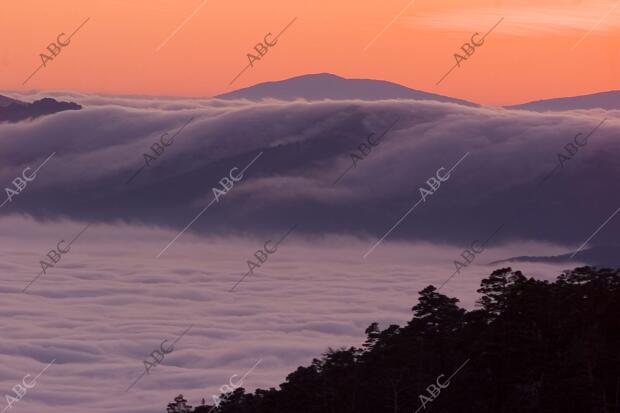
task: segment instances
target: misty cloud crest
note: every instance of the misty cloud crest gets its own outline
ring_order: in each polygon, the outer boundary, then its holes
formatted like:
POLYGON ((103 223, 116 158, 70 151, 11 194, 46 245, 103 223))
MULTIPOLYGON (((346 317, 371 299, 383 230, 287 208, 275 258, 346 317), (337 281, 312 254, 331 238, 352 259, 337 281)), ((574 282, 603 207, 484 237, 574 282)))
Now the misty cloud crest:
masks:
MULTIPOLYGON (((57 155, 40 171, 36 180, 1 213, 25 213, 39 219, 71 218, 88 221, 140 223, 182 229, 213 197, 212 187, 235 166, 241 169, 260 152, 264 154, 246 173, 244 179, 191 228, 202 234, 262 233, 285 230, 298 221, 301 234, 341 233, 374 237, 382 234, 420 198, 419 188, 441 167, 448 169, 467 152, 471 152, 446 183, 393 233, 392 238, 460 243, 485 236, 515 212, 520 212, 516 222, 500 237, 570 243, 581 242, 620 202, 620 196, 613 185, 620 172, 615 156, 620 153, 618 111, 579 111, 546 114, 421 101, 260 102, 189 99, 160 99, 153 102, 137 97, 71 96, 85 107, 81 111, 65 112, 28 122, 0 125, 0 180, 6 187, 27 166, 35 167, 54 151, 57 155), (558 155, 577 133, 588 134, 605 117, 607 121, 581 150, 536 191, 539 182, 558 165, 558 155), (398 122, 379 144, 335 185, 334 180, 352 164, 351 155, 372 131, 377 137, 398 118, 398 122), (144 163, 143 157, 166 131, 169 137, 194 118, 161 156, 127 185, 127 181, 144 163)), ((599 242, 610 241, 609 232, 600 234, 599 242)), ((55 98, 71 99, 67 95, 56 94, 55 98)))

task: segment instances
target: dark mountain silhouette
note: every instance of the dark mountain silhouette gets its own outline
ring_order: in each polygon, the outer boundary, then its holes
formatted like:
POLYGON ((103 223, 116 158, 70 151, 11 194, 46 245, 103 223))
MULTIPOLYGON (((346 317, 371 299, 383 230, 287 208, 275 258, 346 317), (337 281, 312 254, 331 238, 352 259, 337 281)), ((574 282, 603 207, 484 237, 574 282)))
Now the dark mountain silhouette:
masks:
POLYGON ((25 105, 27 105, 27 103, 14 99, 4 96, 0 95, 0 108, 8 106, 12 104, 25 105))
POLYGON ((479 308, 468 312, 458 306, 458 300, 441 294, 432 285, 422 290, 417 304, 412 308, 413 317, 405 326, 391 325, 382 330, 374 322, 366 329, 367 339, 361 347, 330 349, 319 359, 289 374, 279 388, 246 393, 242 387, 227 393, 217 408, 204 404, 194 409, 195 413, 395 413, 432 409, 436 412, 489 413, 549 413, 620 412, 620 270, 581 267, 562 273, 555 282, 527 278, 521 272, 506 268, 497 270, 481 282, 479 308))
POLYGON ((324 73, 300 76, 280 81, 266 82, 217 96, 222 99, 245 99, 256 101, 268 98, 283 100, 294 100, 300 98, 312 101, 321 100, 341 100, 354 99, 370 101, 374 100, 397 99, 427 100, 454 103, 469 106, 480 106, 467 101, 415 90, 387 81, 363 79, 347 79, 331 74, 324 73))
POLYGON ((496 265, 511 262, 533 262, 556 263, 583 263, 591 266, 604 267, 620 268, 620 246, 597 246, 580 251, 572 258, 574 251, 565 254, 553 256, 521 256, 513 257, 489 263, 489 265, 496 265))
POLYGON ((81 106, 72 102, 61 102, 51 98, 45 98, 29 103, 17 101, 0 95, 0 122, 18 122, 27 119, 33 119, 42 116, 56 113, 67 110, 81 110, 81 106))
POLYGON ((593 109, 600 108, 608 110, 620 109, 620 91, 607 91, 593 94, 571 97, 556 98, 543 100, 534 101, 522 104, 510 106, 506 106, 507 109, 519 109, 544 112, 547 111, 562 111, 582 109, 593 109))

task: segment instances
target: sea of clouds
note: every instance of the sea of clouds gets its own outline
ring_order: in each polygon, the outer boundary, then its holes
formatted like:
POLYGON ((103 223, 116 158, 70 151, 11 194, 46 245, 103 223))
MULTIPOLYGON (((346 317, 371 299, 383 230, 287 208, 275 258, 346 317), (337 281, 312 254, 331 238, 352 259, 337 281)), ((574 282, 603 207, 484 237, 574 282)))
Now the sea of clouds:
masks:
MULTIPOLYGON (((617 190, 619 112, 585 111, 546 114, 415 101, 266 102, 97 96, 56 93, 56 98, 79 102, 85 108, 15 124, 0 124, 0 181, 5 187, 28 166, 37 166, 52 153, 56 153, 23 192, 0 210, 0 394, 9 394, 26 373, 33 376, 55 360, 13 411, 149 413, 160 411, 180 392, 195 406, 203 396, 208 402, 233 373, 238 377, 262 360, 245 381, 247 389, 277 387, 298 365, 306 365, 329 348, 362 345, 365 328, 375 320, 383 327, 408 322, 419 291, 430 284, 439 286, 455 272, 454 262, 474 239, 484 239, 501 223, 507 224, 479 257, 443 286, 441 292, 459 298, 464 307, 474 309, 479 282, 496 268, 486 263, 515 255, 557 255, 577 246, 620 204, 617 190), (442 166, 448 168, 469 153, 435 194, 422 203, 365 259, 365 252, 419 200, 419 187, 442 166), (234 188, 205 212, 160 258, 156 257, 213 198, 212 188, 235 166, 242 168, 262 153, 234 188), (193 118, 157 161, 127 185, 127 180, 142 164, 142 155, 165 132, 172 134, 193 118), (334 180, 351 165, 350 153, 373 131, 378 135, 399 119, 384 141, 334 186, 334 180), (189 327, 193 326, 164 360, 128 392, 124 391, 143 371, 143 360, 165 340, 172 341, 189 327), (231 293, 230 288, 249 270, 247 262, 266 240, 277 240, 296 223, 295 229, 272 255, 231 293), (557 153, 578 134, 591 132, 603 119, 607 119, 581 150, 541 185, 541 180, 557 166, 557 153), (24 292, 23 288, 41 272, 41 262, 60 240, 72 240, 87 224, 91 225, 60 260, 24 292)), ((529 276, 549 280, 573 265, 512 264, 529 276)), ((619 225, 613 222, 597 236, 597 242, 610 242, 619 225)))
MULTIPOLYGON (((261 359, 244 384, 247 389, 277 387, 298 365, 307 365, 329 348, 362 346, 365 328, 375 320, 384 328, 393 323, 404 325, 411 317, 411 307, 416 304, 418 291, 431 284, 438 286, 452 275, 461 249, 448 246, 387 242, 365 261, 362 256, 369 242, 347 237, 325 237, 320 244, 292 233, 267 260, 231 292, 231 288, 248 270, 247 262, 264 243, 264 239, 186 235, 159 260, 154 256, 176 232, 158 229, 101 224, 91 226, 61 259, 23 293, 23 289, 40 271, 39 261, 61 239, 69 239, 83 229, 83 225, 70 221, 40 223, 24 217, 0 218, 0 296, 3 304, 0 310, 0 394, 13 395, 11 389, 26 374, 37 375, 50 361, 55 360, 13 411, 150 413, 161 411, 180 392, 195 406, 204 397, 209 401, 234 373, 236 381, 261 359), (143 360, 167 338, 167 346, 192 325, 163 361, 126 393, 126 389, 144 372, 143 360), (19 236, 9 235, 19 228, 19 236)), ((485 264, 505 256, 562 252, 562 247, 530 242, 488 249, 440 289, 443 294, 459 297, 464 308, 474 308, 480 280, 496 268, 485 264)), ((518 264, 512 266, 536 278, 551 279, 572 265, 518 264)), ((0 407, 7 405, 2 396, 0 407)))

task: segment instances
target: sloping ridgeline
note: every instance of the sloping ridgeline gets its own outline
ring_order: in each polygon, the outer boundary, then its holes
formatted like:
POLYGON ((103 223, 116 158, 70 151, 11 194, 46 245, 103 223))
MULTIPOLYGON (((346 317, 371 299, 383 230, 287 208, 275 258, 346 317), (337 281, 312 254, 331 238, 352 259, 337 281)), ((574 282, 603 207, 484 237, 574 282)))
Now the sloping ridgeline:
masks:
POLYGON ((82 106, 72 102, 63 102, 50 98, 45 98, 29 103, 23 102, 9 98, 0 95, 0 122, 19 122, 28 119, 34 119, 44 115, 48 115, 68 110, 80 110, 82 106))
MULTIPOLYGON (((309 366, 300 367, 289 375, 279 389, 259 390, 247 395, 241 387, 232 393, 211 413, 391 413, 425 411, 440 413, 457 412, 462 413, 555 412, 559 413, 620 412, 620 271, 583 267, 562 273, 554 282, 535 280, 509 268, 498 269, 481 282, 479 308, 468 312, 458 306, 458 300, 439 294, 432 285, 421 291, 418 303, 413 308, 413 319, 404 326, 392 325, 381 331, 374 322, 366 329, 367 339, 361 348, 330 350, 309 366), (429 385, 443 384, 439 392, 429 385), (451 379, 447 380, 460 366, 464 367, 451 379)), ((206 413, 212 406, 194 408, 194 413, 206 413)))

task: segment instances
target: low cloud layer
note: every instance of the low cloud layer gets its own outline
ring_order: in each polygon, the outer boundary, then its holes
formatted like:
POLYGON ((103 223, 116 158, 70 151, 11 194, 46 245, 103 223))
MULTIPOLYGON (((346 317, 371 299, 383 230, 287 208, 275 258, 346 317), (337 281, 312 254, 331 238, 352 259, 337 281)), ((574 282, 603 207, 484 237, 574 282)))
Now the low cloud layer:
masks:
MULTIPOLYGON (((6 189, 30 165, 25 177, 54 153, 30 182, 0 209, 0 315, 3 325, 0 347, 0 393, 8 396, 27 373, 33 377, 55 360, 15 409, 56 413, 154 413, 182 392, 194 406, 204 397, 209 401, 234 373, 238 378, 263 359, 245 381, 246 389, 277 387, 300 364, 306 365, 330 347, 361 345, 366 327, 375 320, 383 327, 408 321, 419 291, 431 283, 438 286, 451 277, 465 245, 488 236, 500 223, 507 226, 478 258, 448 282, 440 292, 459 297, 467 308, 474 307, 478 282, 495 268, 484 263, 519 255, 556 255, 578 246, 620 203, 617 190, 618 113, 598 111, 546 114, 410 101, 296 103, 123 98, 55 94, 55 98, 78 101, 85 108, 15 124, 0 124, 0 181, 6 189), (127 393, 123 392, 144 370, 143 360, 166 339, 171 342, 190 326, 194 325, 166 358, 127 393), (276 240, 297 224, 275 253, 231 292, 267 239, 276 240), (72 240, 87 224, 92 224, 63 256, 23 293, 23 288, 41 272, 41 262, 60 240, 72 240), (606 117, 607 121, 542 185, 541 180, 558 165, 557 154, 581 132, 580 140, 606 117), (213 188, 234 167, 242 169, 255 158, 241 181, 212 206, 213 188), (143 155, 167 131, 166 142, 185 124, 172 145, 130 182, 126 183, 144 163, 143 155), (461 160, 448 179, 421 203, 419 188, 442 167, 449 169, 461 160), (352 165, 351 154, 373 131, 372 142, 392 125, 380 144, 352 165), (417 202, 417 206, 367 259, 363 254, 417 202), (205 213, 159 258, 155 257, 203 209, 205 213)), ((512 266, 538 278, 550 278, 581 263, 566 264, 520 263, 512 266)), ((614 220, 597 235, 596 242, 612 241, 618 225, 614 220)))
MULTIPOLYGON (((52 360, 56 360, 13 410, 58 413, 150 413, 164 411, 167 403, 182 392, 194 406, 204 397, 210 402, 232 375, 243 376, 260 358, 263 362, 244 380, 246 389, 277 387, 298 365, 306 365, 330 347, 359 346, 364 342, 364 329, 375 320, 383 327, 408 321, 419 291, 430 284, 439 285, 454 271, 453 260, 458 258, 461 249, 427 244, 390 244, 378 250, 369 261, 361 258, 368 243, 349 237, 325 237, 319 245, 292 234, 267 261, 232 292, 228 292, 247 270, 247 262, 265 240, 248 237, 200 237, 189 233, 165 256, 156 260, 153 255, 174 235, 173 231, 116 225, 93 225, 61 260, 23 294, 22 288, 40 271, 39 262, 60 238, 68 239, 82 229, 82 223, 67 221, 41 223, 23 217, 0 217, 0 317, 3 323, 0 345, 0 395, 13 395, 11 390, 27 373, 34 377, 52 360), (144 370, 143 362, 166 338, 170 344, 190 326, 194 325, 164 360, 125 394, 127 388, 144 370)), ((490 249, 445 285, 441 292, 460 298, 465 307, 473 308, 479 281, 495 268, 480 264, 511 255, 562 252, 557 246, 529 243, 490 249)), ((526 274, 542 278, 555 277, 567 265, 517 264, 526 274)), ((3 396, 0 408, 7 406, 3 396)))

